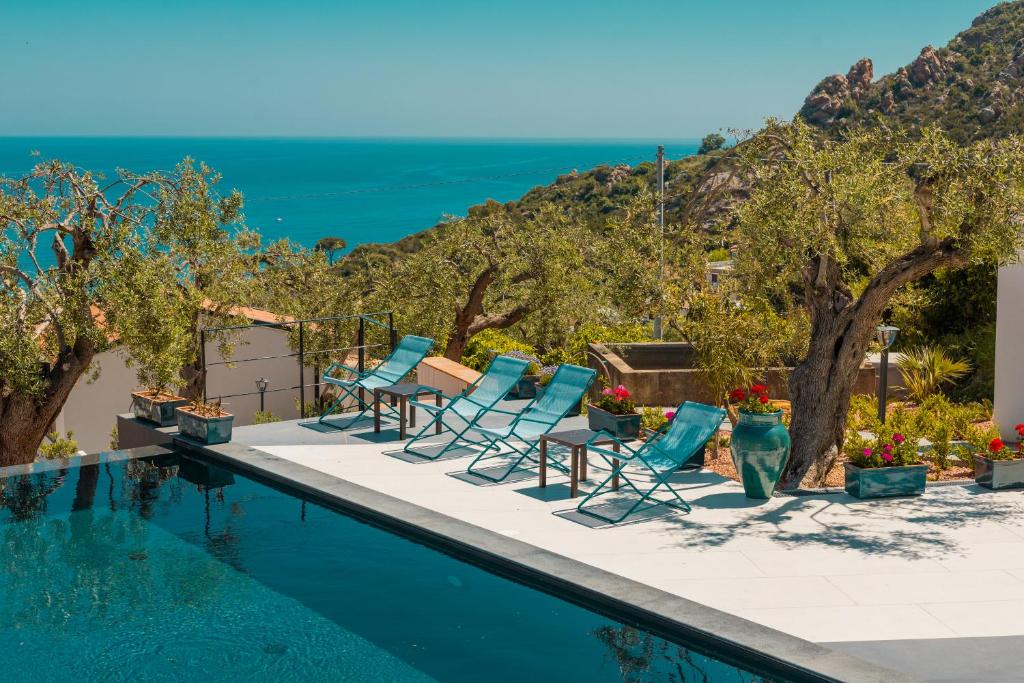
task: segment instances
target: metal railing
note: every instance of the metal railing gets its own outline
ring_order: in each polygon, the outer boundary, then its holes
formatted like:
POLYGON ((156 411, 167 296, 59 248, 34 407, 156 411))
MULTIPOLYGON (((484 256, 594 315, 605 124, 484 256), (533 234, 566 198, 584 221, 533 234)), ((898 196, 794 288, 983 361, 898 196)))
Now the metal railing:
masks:
POLYGON ((270 322, 256 322, 246 325, 208 327, 200 330, 200 349, 203 372, 203 400, 208 400, 207 383, 209 369, 218 366, 230 366, 293 357, 297 359, 298 369, 298 385, 231 394, 219 394, 218 399, 238 398, 285 391, 298 391, 300 418, 306 418, 306 388, 313 388, 315 403, 320 404, 321 366, 323 354, 343 353, 343 362, 354 350, 357 355, 357 367, 360 372, 365 370, 368 349, 387 347, 389 352, 394 350, 397 344, 397 331, 394 325, 394 317, 391 311, 378 312, 270 322), (296 351, 290 353, 208 362, 206 347, 211 338, 222 333, 240 332, 260 328, 280 329, 297 333, 296 351), (350 321, 357 321, 355 328, 356 342, 355 346, 309 350, 307 346, 307 333, 332 324, 342 324, 350 321), (367 325, 385 330, 387 334, 387 342, 367 344, 367 325), (311 361, 314 377, 313 383, 306 383, 307 360, 311 361))

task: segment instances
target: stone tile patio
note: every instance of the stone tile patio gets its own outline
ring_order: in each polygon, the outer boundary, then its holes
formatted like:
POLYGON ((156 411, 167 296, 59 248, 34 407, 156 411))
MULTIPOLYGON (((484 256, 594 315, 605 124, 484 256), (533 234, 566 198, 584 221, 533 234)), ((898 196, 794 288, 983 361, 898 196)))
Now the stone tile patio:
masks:
MULTIPOLYGON (((609 527, 575 513, 566 478, 551 471, 547 489, 540 489, 535 471, 511 483, 494 485, 463 475, 470 455, 430 463, 401 455, 396 429, 374 434, 367 426, 345 431, 313 429, 296 422, 237 428, 235 441, 386 494, 812 641, 832 644, 863 656, 866 647, 880 664, 903 662, 907 648, 938 639, 1024 637, 1024 492, 989 492, 973 485, 934 486, 921 498, 860 501, 841 493, 777 498, 762 503, 744 498, 741 485, 709 472, 679 473, 675 482, 694 510, 688 515, 662 508, 633 522, 609 527)), ((956 670, 932 654, 915 673, 938 680, 956 670)), ((1020 643, 1012 638, 1003 641, 1016 662, 1020 643)), ((603 473, 591 457, 591 483, 603 473)), ((566 420, 565 427, 582 426, 584 418, 566 420)))

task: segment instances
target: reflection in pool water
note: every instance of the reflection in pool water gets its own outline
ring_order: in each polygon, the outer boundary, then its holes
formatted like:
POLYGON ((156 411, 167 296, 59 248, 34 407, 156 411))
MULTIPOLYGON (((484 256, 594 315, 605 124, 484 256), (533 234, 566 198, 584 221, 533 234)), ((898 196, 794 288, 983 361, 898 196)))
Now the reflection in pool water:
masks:
POLYGON ((701 654, 461 562, 443 554, 203 462, 175 457, 154 461, 129 460, 33 474, 0 481, 0 646, 6 672, 21 681, 64 679, 73 674, 79 680, 418 681, 589 680, 753 681, 763 679, 701 654))

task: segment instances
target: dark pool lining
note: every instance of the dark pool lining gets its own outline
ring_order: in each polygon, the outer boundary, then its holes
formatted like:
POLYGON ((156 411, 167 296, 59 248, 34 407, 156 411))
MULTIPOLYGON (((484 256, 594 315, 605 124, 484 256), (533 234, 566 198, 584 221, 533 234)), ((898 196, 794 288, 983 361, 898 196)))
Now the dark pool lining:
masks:
POLYGON ((438 513, 247 446, 231 443, 211 447, 175 438, 175 445, 277 490, 352 517, 528 587, 540 591, 748 671, 790 681, 883 681, 897 683, 915 679, 735 616, 438 513))

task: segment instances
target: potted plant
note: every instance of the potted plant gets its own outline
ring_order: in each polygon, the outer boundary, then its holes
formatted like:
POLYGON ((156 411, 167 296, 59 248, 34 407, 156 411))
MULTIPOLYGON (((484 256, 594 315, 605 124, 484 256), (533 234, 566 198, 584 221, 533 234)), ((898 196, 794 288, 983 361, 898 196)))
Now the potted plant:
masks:
POLYGON ((632 438, 639 436, 642 415, 636 412, 636 408, 629 391, 622 384, 614 388, 608 387, 604 388, 596 401, 589 403, 587 413, 589 428, 594 431, 605 431, 621 439, 632 438))
POLYGON ((181 435, 208 445, 225 443, 231 441, 233 415, 223 410, 219 401, 207 402, 197 399, 184 406, 176 409, 179 429, 181 435))
POLYGON ((730 439, 730 450, 733 462, 742 482, 746 496, 753 499, 766 499, 771 497, 789 458, 791 445, 790 437, 783 421, 783 411, 772 405, 767 386, 763 384, 754 384, 748 391, 740 388, 735 389, 729 393, 729 402, 737 410, 737 420, 730 439))
POLYGON ((155 350, 152 354, 142 350, 135 353, 134 361, 139 363, 137 375, 139 382, 146 388, 132 393, 132 413, 136 418, 153 423, 161 427, 176 425, 176 408, 188 404, 189 400, 169 390, 169 388, 177 377, 181 364, 178 356, 172 353, 155 350))
POLYGON ((975 474, 975 480, 981 486, 994 490, 1024 487, 1024 423, 1016 425, 1015 429, 1020 439, 1015 449, 1011 449, 998 436, 990 440, 987 446, 987 455, 982 455, 978 452, 974 452, 975 474))
MULTIPOLYGON (((539 379, 534 383, 536 398, 542 397, 547 386, 551 381, 554 375, 557 370, 557 366, 545 366, 539 369, 539 379)), ((580 402, 565 415, 568 417, 580 416, 582 409, 582 398, 580 402)))
POLYGON ((849 461, 844 463, 845 477, 845 489, 849 494, 862 499, 899 496, 913 496, 922 494, 925 489, 928 469, 928 465, 920 462, 917 439, 900 431, 898 414, 894 414, 893 419, 878 427, 878 434, 868 437, 854 430, 848 432, 843 449, 849 461))
POLYGON ((540 380, 541 374, 541 366, 540 361, 536 356, 520 351, 512 351, 504 355, 510 357, 528 361, 529 365, 525 373, 516 386, 508 395, 509 398, 518 399, 534 398, 537 395, 536 390, 536 383, 540 380))

